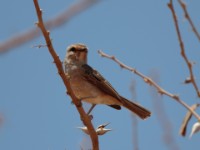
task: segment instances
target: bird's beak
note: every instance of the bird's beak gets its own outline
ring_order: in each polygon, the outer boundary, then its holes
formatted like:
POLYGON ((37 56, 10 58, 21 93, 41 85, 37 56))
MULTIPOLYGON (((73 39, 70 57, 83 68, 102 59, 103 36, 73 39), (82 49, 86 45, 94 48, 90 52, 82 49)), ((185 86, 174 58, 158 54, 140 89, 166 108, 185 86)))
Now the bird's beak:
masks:
POLYGON ((107 123, 103 126, 105 127, 111 123, 107 123))

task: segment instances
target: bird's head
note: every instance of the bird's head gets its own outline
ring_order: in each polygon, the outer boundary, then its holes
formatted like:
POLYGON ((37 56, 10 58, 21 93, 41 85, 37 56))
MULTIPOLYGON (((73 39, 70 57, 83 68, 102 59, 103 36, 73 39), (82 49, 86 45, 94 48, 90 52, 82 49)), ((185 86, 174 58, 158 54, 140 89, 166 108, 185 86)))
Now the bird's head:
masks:
POLYGON ((67 49, 67 53, 65 59, 65 60, 67 63, 71 63, 86 64, 87 62, 87 56, 88 48, 83 44, 72 44, 74 45, 70 45, 67 49))

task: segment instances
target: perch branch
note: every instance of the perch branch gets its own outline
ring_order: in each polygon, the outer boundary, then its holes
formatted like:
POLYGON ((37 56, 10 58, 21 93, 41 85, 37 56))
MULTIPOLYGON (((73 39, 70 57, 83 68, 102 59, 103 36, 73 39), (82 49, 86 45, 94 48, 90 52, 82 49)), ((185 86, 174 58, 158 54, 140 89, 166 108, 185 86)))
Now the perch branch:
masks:
POLYGON ((49 36, 50 32, 46 30, 46 28, 43 22, 42 16, 42 12, 40 8, 37 0, 34 0, 34 3, 38 19, 38 23, 37 24, 38 26, 41 30, 45 39, 48 49, 50 53, 53 58, 59 74, 62 79, 65 86, 67 90, 68 95, 69 94, 73 101, 80 115, 81 120, 83 121, 84 125, 86 125, 89 131, 90 136, 93 146, 93 150, 97 150, 99 149, 98 142, 98 137, 92 124, 90 119, 86 113, 85 112, 82 106, 81 107, 81 102, 77 99, 72 90, 69 83, 68 79, 65 74, 62 66, 62 62, 60 61, 59 57, 56 53, 53 47, 51 40, 49 36))

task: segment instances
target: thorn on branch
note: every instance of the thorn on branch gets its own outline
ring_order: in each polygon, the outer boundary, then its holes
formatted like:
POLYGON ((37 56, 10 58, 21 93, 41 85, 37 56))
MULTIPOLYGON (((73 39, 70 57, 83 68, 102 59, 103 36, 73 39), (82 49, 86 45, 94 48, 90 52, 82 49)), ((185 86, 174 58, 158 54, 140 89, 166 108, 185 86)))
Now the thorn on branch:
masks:
POLYGON ((118 65, 123 69, 125 67, 121 64, 118 65))
POLYGON ((66 94, 69 95, 70 95, 69 91, 66 91, 66 94))
POLYGON ((131 72, 133 72, 135 75, 136 71, 134 68, 133 68, 132 67, 131 72))
POLYGON ((160 95, 164 95, 165 93, 162 89, 158 89, 158 92, 160 95))
POLYGON ((151 79, 144 77, 144 81, 151 86, 152 84, 152 83, 151 79))
POLYGON ((167 4, 170 9, 172 9, 172 5, 171 2, 167 4))
POLYGON ((111 56, 111 59, 114 60, 115 60, 115 56, 111 56))
POLYGON ((82 103, 79 99, 78 101, 76 101, 75 105, 78 107, 82 107, 82 103))
POLYGON ((180 0, 181 4, 184 9, 186 9, 186 3, 182 0, 180 0))
POLYGON ((59 55, 55 56, 58 58, 56 59, 59 59, 59 55))
POLYGON ((173 95, 173 98, 178 101, 179 101, 179 96, 177 95, 173 95))
POLYGON ((63 73, 60 71, 58 71, 58 74, 61 75, 63 73))
POLYGON ((30 48, 40 48, 47 47, 47 45, 45 44, 40 44, 38 45, 34 45, 30 48))
POLYGON ((40 15, 42 15, 43 11, 44 10, 40 9, 40 15))
POLYGON ((144 78, 144 82, 148 83, 148 79, 146 78, 144 78))
POLYGON ((191 77, 187 77, 184 82, 186 84, 193 82, 192 81, 191 77))
POLYGON ((189 61, 188 63, 189 67, 192 67, 193 65, 193 63, 189 61))
POLYGON ((39 26, 39 22, 35 22, 35 24, 38 28, 39 26))
POLYGON ((51 42, 48 42, 47 45, 49 47, 52 45, 51 42))

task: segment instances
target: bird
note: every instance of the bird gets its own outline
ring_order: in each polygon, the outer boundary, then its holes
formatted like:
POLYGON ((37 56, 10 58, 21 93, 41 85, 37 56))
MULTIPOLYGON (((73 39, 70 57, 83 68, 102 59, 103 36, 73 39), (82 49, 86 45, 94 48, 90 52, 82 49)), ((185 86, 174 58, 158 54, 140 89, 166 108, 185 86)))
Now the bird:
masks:
MULTIPOLYGON (((107 129, 105 128, 109 123, 105 124, 103 124, 98 126, 95 131, 96 131, 97 135, 103 135, 109 131, 113 130, 111 129, 107 129)), ((76 127, 80 129, 85 133, 89 135, 89 132, 86 126, 82 126, 84 127, 76 127)))
POLYGON ((88 49, 86 45, 79 43, 75 44, 73 44, 67 47, 67 50, 65 58, 63 62, 64 66, 64 71, 69 80, 70 86, 74 94, 78 100, 86 102, 94 105, 99 104, 104 104, 109 106, 115 109, 120 110, 122 105, 123 108, 124 107, 132 112, 142 119, 146 119, 146 118, 150 117, 151 113, 150 111, 136 103, 129 100, 119 94, 112 86, 98 71, 94 69, 89 65, 88 66, 87 61, 88 49))

